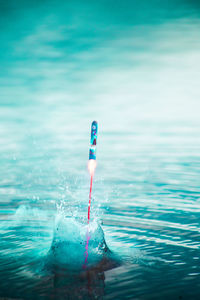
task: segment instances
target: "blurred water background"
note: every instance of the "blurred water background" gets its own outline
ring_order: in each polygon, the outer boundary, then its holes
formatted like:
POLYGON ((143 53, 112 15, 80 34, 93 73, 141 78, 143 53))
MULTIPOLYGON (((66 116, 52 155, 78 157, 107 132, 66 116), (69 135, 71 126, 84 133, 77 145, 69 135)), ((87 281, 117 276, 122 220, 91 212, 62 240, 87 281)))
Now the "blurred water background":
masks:
POLYGON ((40 1, 10 0, 6 1, 0 0, 0 205, 0 297, 26 299, 198 299, 200 294, 200 263, 199 259, 200 239, 200 99, 199 77, 200 63, 200 2, 193 0, 135 0, 63 1, 46 0, 40 1), (112 257, 102 262, 102 253, 97 252, 91 268, 80 271, 82 252, 77 246, 87 212, 89 181, 87 167, 90 124, 95 118, 99 123, 99 131, 97 155, 98 162, 93 189, 91 216, 98 228, 95 239, 99 245, 104 243, 103 233, 112 257), (59 249, 55 265, 51 266, 51 253, 53 239, 59 249), (73 260, 80 266, 70 269, 73 260), (82 218, 82 225, 75 221, 77 217, 82 218))

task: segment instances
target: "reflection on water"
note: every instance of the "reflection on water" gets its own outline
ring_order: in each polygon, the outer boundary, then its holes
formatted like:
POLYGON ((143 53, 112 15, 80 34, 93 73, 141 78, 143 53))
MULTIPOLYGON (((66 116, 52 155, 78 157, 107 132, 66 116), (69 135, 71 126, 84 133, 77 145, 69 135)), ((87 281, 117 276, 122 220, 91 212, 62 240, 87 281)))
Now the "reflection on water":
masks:
POLYGON ((200 266, 199 262, 200 234, 200 191, 199 187, 200 155, 199 81, 198 76, 200 64, 200 19, 198 2, 185 0, 153 1, 64 1, 47 0, 41 1, 0 1, 0 121, 0 199, 1 203, 0 218, 0 297, 27 299, 115 299, 198 299, 200 287, 200 266), (55 241, 55 220, 59 211, 66 219, 86 218, 89 188, 89 177, 86 167, 88 156, 90 125, 93 119, 99 120, 99 136, 97 154, 98 164, 95 176, 91 214, 91 218, 102 222, 101 227, 105 236, 105 243, 112 253, 111 257, 102 256, 101 248, 94 247, 90 238, 88 245, 88 263, 91 249, 96 249, 95 262, 89 268, 83 269, 87 230, 77 230, 84 238, 83 246, 73 248, 70 256, 67 242, 72 230, 64 231, 57 241, 59 245, 57 260, 49 259, 52 245, 55 241), (74 270, 72 261, 76 256, 80 271, 74 270))
POLYGON ((87 231, 86 238, 85 253, 84 251, 85 260, 83 265, 83 269, 86 269, 87 268, 88 256, 88 251, 89 245, 90 235, 88 229, 87 231))

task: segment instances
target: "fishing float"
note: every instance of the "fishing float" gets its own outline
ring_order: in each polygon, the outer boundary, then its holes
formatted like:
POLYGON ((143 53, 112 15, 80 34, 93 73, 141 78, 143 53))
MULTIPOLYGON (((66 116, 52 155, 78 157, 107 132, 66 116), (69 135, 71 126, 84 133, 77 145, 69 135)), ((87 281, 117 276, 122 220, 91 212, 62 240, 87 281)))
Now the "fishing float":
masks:
POLYGON ((93 121, 91 125, 91 133, 90 142, 89 155, 88 168, 90 175, 90 187, 89 194, 88 213, 88 218, 87 222, 88 224, 86 238, 85 253, 84 251, 85 261, 84 259, 83 269, 87 269, 88 252, 90 236, 89 231, 90 213, 91 203, 92 187, 94 174, 96 167, 96 151, 97 137, 98 125, 96 121, 93 121))
POLYGON ((90 217, 91 199, 92 191, 92 186, 93 182, 94 174, 96 167, 96 151, 97 139, 98 127, 98 123, 95 121, 93 121, 91 125, 91 135, 90 140, 89 157, 88 168, 90 176, 90 186, 89 195, 88 212, 88 223, 89 225, 90 217))

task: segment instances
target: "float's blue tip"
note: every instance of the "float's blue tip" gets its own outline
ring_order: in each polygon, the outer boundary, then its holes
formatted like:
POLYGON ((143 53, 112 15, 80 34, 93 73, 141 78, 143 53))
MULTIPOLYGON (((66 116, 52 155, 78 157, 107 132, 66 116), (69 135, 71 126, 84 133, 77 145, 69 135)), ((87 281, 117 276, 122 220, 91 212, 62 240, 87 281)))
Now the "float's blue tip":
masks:
POLYGON ((98 125, 97 121, 93 121, 91 125, 91 136, 90 143, 89 156, 89 160, 93 159, 96 160, 96 149, 97 139, 98 125))

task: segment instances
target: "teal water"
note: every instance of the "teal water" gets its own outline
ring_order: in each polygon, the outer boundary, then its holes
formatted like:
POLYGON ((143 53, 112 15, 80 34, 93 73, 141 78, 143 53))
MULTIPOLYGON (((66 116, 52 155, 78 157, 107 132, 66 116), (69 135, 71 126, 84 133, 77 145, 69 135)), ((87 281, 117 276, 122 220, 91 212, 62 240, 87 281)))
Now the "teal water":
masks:
POLYGON ((6 1, 0 0, 0 205, 0 297, 17 299, 198 299, 200 294, 200 106, 199 70, 200 66, 200 1, 173 0, 163 1, 130 0, 120 1, 60 1, 49 0, 39 1, 6 1), (87 209, 90 179, 87 169, 90 125, 93 120, 99 121, 99 133, 97 149, 98 162, 94 180, 90 229, 86 227, 87 209), (85 263, 88 234, 88 257, 85 263))

